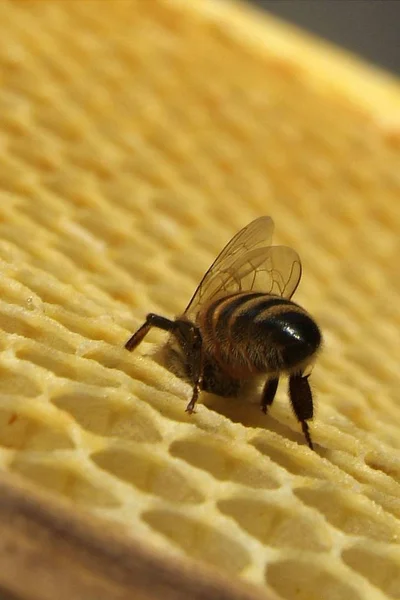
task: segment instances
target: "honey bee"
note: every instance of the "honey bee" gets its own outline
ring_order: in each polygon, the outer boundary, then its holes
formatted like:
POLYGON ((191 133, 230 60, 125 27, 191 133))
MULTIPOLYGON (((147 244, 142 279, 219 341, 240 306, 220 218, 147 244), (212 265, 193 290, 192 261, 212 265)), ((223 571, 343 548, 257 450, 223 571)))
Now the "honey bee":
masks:
POLYGON ((299 256, 293 249, 283 246, 271 246, 274 225, 271 217, 260 217, 238 232, 225 247, 205 274, 183 314, 174 320, 154 314, 148 314, 144 323, 124 345, 130 351, 136 348, 153 326, 171 333, 168 346, 181 367, 181 375, 193 385, 192 397, 186 408, 187 413, 193 413, 201 390, 224 396, 237 396, 245 383, 257 376, 266 378, 261 397, 261 409, 265 413, 274 400, 280 376, 287 375, 289 379, 289 396, 294 413, 300 423, 309 448, 313 446, 307 421, 313 418, 313 400, 308 378, 322 340, 320 330, 311 316, 291 299, 300 281, 302 269, 299 256))

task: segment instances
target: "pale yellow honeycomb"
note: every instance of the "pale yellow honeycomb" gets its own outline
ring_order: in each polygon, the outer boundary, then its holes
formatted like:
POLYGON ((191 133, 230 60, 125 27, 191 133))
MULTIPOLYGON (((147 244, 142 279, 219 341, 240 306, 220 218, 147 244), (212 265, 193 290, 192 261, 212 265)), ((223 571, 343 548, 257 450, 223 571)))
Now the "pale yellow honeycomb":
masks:
POLYGON ((0 457, 2 469, 19 474, 116 524, 148 545, 202 561, 274 591, 287 600, 376 600, 400 598, 400 260, 400 96, 397 82, 265 18, 253 16, 238 5, 184 0, 90 1, 58 1, 0 3, 1 42, 0 47, 0 262, 0 457), (204 394, 196 415, 189 417, 184 411, 191 389, 150 357, 162 334, 152 333, 134 355, 122 347, 149 310, 171 317, 183 310, 202 274, 224 244, 240 228, 263 213, 274 216, 277 242, 294 246, 303 259, 303 279, 295 298, 315 316, 324 332, 325 346, 312 376, 318 410, 311 429, 316 448, 313 454, 306 446, 282 388, 268 418, 254 404, 242 399, 228 400, 204 394))

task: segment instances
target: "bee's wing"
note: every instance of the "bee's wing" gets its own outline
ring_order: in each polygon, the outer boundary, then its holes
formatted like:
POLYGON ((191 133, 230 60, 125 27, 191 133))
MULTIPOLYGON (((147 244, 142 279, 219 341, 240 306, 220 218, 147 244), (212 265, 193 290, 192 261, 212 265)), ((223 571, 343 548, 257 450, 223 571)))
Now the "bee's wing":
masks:
POLYGON ((300 281, 302 270, 300 258, 297 253, 292 248, 284 246, 273 246, 268 248, 262 248, 254 250, 243 256, 243 260, 232 265, 232 279, 237 283, 231 283, 227 281, 228 288, 235 290, 235 286, 239 285, 239 291, 244 291, 251 290, 280 296, 284 298, 290 299, 294 293, 300 281))
POLYGON ((217 274, 227 270, 234 260, 244 255, 250 250, 259 246, 269 247, 271 243, 274 227, 273 221, 270 217, 262 216, 253 221, 237 233, 226 245, 206 272, 191 299, 186 309, 184 314, 193 313, 197 312, 199 306, 209 298, 212 290, 218 285, 217 274))
POLYGON ((185 314, 196 314, 203 304, 222 292, 232 293, 238 291, 255 290, 290 298, 298 285, 301 275, 301 264, 297 253, 292 249, 282 246, 270 247, 273 229, 273 221, 268 217, 261 217, 251 223, 237 234, 227 245, 206 273, 186 309, 185 314))

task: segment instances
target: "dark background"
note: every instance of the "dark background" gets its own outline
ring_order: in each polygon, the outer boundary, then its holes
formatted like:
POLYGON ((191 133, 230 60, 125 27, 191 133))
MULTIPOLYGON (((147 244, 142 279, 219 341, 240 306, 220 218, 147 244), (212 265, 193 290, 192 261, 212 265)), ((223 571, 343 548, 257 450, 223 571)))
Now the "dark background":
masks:
POLYGON ((346 48, 370 61, 399 75, 400 71, 400 0, 246 0, 251 3, 266 10, 275 15, 346 48))

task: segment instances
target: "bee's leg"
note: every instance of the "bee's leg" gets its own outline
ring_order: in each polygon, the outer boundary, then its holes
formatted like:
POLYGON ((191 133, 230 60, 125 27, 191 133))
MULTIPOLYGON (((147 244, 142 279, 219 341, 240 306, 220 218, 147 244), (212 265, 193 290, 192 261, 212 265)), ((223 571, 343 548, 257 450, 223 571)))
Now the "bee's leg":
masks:
POLYGON ((302 427, 303 432, 309 447, 313 450, 313 446, 308 425, 306 421, 313 418, 313 403, 312 394, 308 380, 308 376, 304 377, 301 375, 292 375, 289 380, 289 394, 291 403, 295 414, 302 427))
POLYGON ((266 414, 268 408, 272 403, 275 397, 279 381, 279 378, 274 378, 267 380, 263 390, 260 406, 262 411, 266 414))
POLYGON ((186 408, 186 412, 190 414, 194 413, 195 406, 203 386, 203 351, 201 333, 197 327, 193 326, 193 344, 190 355, 188 359, 190 362, 190 369, 194 383, 192 397, 186 408))
POLYGON ((139 328, 125 344, 125 348, 130 351, 134 350, 138 346, 149 331, 153 327, 168 331, 173 331, 176 327, 175 321, 170 320, 158 315, 151 313, 147 315, 146 320, 143 325, 139 328))

